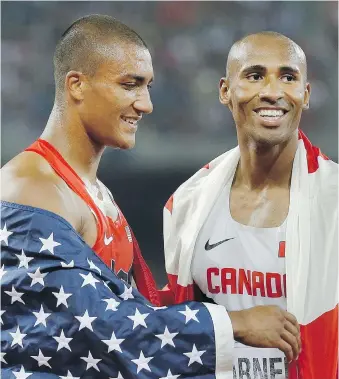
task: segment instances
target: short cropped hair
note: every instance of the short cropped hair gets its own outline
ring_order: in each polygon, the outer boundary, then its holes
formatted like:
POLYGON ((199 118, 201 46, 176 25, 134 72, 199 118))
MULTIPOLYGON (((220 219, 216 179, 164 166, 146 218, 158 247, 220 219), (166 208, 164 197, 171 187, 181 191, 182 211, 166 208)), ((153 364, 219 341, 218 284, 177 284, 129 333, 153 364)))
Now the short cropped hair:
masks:
POLYGON ((92 76, 94 75, 103 58, 99 51, 104 51, 107 44, 122 43, 130 43, 148 49, 147 45, 141 37, 132 29, 123 23, 109 16, 105 15, 93 14, 81 18, 72 23, 62 35, 56 46, 53 62, 54 64, 54 76, 56 88, 56 94, 62 91, 66 74, 71 70, 80 71, 87 75, 92 76))

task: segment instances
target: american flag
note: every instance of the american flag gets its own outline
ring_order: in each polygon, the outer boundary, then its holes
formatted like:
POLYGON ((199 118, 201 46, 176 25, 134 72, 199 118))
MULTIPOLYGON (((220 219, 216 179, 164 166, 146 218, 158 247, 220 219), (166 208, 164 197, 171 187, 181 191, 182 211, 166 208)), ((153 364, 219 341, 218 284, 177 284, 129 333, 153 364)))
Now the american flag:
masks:
POLYGON ((207 308, 202 304, 190 302, 168 307, 153 307, 138 291, 119 279, 115 275, 80 237, 66 220, 45 210, 6 202, 1 202, 1 267, 0 271, 1 285, 1 371, 3 379, 12 378, 24 379, 47 378, 75 379, 96 378, 158 378, 165 379, 188 378, 215 378, 216 357, 213 322, 207 308))

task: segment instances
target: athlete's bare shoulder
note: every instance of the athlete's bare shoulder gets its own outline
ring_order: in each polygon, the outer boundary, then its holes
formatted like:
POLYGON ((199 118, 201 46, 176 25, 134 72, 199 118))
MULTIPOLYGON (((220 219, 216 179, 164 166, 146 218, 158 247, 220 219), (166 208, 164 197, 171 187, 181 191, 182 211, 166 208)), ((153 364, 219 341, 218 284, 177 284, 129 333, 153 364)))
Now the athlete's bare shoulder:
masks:
POLYGON ((30 206, 44 209, 57 214, 66 219, 77 231, 81 226, 81 217, 76 199, 67 185, 54 171, 45 159, 33 152, 22 152, 1 168, 1 200, 30 206))

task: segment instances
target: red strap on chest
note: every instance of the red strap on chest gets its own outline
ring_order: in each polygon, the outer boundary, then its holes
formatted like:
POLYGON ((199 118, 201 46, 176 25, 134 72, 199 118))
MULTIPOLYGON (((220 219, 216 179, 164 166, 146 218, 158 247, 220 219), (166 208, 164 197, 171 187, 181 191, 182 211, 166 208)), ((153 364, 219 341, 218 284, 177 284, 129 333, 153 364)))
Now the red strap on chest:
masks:
POLYGON ((107 222, 104 216, 91 197, 87 192, 85 184, 73 169, 65 160, 61 155, 51 144, 44 140, 38 139, 24 151, 31 151, 36 153, 45 158, 53 169, 66 183, 72 190, 86 202, 96 215, 98 231, 97 239, 93 248, 94 249, 103 234, 104 226, 107 222))

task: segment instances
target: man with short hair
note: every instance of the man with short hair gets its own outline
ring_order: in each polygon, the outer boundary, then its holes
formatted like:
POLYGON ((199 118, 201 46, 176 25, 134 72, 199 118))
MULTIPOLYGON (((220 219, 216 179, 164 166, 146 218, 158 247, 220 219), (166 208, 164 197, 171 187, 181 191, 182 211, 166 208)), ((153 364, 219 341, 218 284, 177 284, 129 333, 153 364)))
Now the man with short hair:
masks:
MULTIPOLYGON (((108 189, 97 178, 97 169, 105 146, 126 149, 134 147, 138 123, 143 115, 152 111, 149 89, 153 79, 152 58, 143 40, 130 28, 109 16, 91 15, 77 20, 66 31, 57 45, 54 58, 56 93, 54 105, 46 127, 40 138, 23 152, 15 157, 2 168, 1 195, 1 258, 2 378, 31 378, 160 378, 165 379, 201 377, 229 378, 232 373, 233 331, 241 330, 243 324, 258 317, 255 312, 239 317, 235 314, 231 319, 223 306, 193 302, 165 307, 167 292, 158 291, 152 276, 140 253, 137 242, 127 222, 108 189), (134 280, 138 291, 130 285, 134 280)), ((275 328, 282 328, 283 319, 277 314, 272 316, 276 321, 275 328)), ((251 339, 258 344, 262 337, 254 330, 251 339)))
POLYGON ((234 330, 235 343, 233 373, 234 379, 248 379, 263 378, 334 379, 337 373, 338 341, 338 213, 338 166, 319 151, 298 128, 302 111, 309 108, 310 86, 307 80, 307 67, 305 54, 297 44, 283 35, 273 32, 262 32, 247 36, 234 44, 229 52, 225 77, 220 80, 219 98, 221 103, 231 110, 236 126, 238 146, 215 159, 182 184, 167 203, 164 212, 164 228, 166 267, 174 303, 201 299, 224 305, 232 319, 235 314, 239 317, 255 310, 260 316, 243 325, 242 331, 234 330), (255 346, 251 340, 252 332, 246 327, 262 332, 262 341, 255 346), (278 312, 284 321, 281 329, 275 328, 276 319, 270 318, 268 312, 278 312), (301 329, 301 341, 294 317, 286 309, 296 317, 301 329))

